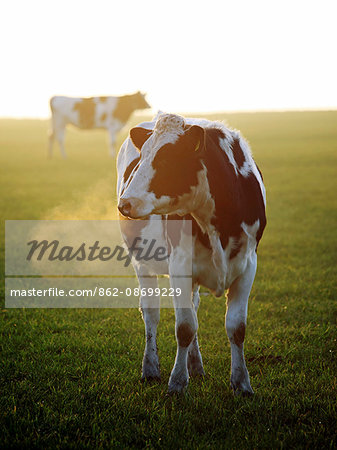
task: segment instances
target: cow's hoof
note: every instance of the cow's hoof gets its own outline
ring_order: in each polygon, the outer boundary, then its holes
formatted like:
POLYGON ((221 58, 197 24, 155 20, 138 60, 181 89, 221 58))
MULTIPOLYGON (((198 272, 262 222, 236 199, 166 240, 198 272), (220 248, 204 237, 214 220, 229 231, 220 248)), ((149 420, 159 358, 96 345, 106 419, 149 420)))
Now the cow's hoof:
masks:
POLYGON ((237 397, 253 397, 254 395, 254 391, 250 390, 242 390, 236 389, 238 390, 234 391, 234 396, 237 397))
POLYGON ((200 352, 189 352, 188 357, 188 372, 190 377, 196 378, 200 378, 205 376, 205 372, 204 371, 201 357, 200 352))
POLYGON ((254 394, 254 392, 250 385, 248 386, 247 384, 246 386, 242 385, 236 385, 232 382, 231 381, 231 386, 235 397, 252 397, 254 394))
POLYGON ((144 382, 160 382, 161 380, 159 365, 148 365, 144 367, 143 366, 141 381, 144 382))
POLYGON ((148 375, 150 376, 144 376, 144 374, 141 378, 141 382, 144 383, 151 383, 149 384, 156 383, 160 383, 161 381, 161 377, 159 376, 154 376, 148 375))
POLYGON ((246 397, 251 396, 255 393, 251 387, 248 371, 247 371, 246 367, 238 367, 232 372, 230 380, 232 389, 235 396, 242 396, 246 397))
POLYGON ((150 381, 148 382, 161 381, 160 368, 158 357, 154 360, 151 360, 150 358, 145 355, 143 359, 142 370, 142 374, 141 381, 150 381))
POLYGON ((188 385, 188 381, 176 381, 170 380, 169 382, 168 389, 168 393, 169 395, 180 394, 184 394, 186 390, 188 385))
POLYGON ((188 367, 189 375, 192 378, 203 378, 205 377, 205 373, 203 368, 202 366, 200 367, 188 367))

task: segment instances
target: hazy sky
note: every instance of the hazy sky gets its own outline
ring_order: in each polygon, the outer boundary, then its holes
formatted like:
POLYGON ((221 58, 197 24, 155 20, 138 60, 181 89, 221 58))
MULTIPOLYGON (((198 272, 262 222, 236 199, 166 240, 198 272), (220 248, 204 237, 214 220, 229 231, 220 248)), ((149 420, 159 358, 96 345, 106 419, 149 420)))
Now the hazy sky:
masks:
POLYGON ((153 108, 173 112, 251 110, 260 109, 337 108, 337 60, 336 56, 337 32, 336 22, 337 12, 337 0, 304 1, 300 0, 267 1, 263 0, 203 0, 153 0, 135 1, 95 0, 91 1, 63 0, 9 0, 0 3, 1 74, 0 93, 0 116, 20 116, 45 117, 49 115, 48 98, 55 94, 72 96, 119 95, 139 90, 146 91, 153 108))

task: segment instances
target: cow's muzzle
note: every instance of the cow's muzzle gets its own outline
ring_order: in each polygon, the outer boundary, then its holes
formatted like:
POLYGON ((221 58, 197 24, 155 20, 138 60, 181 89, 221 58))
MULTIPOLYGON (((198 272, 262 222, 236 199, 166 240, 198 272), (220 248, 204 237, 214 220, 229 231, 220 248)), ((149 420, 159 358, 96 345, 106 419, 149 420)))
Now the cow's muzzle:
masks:
POLYGON ((135 219, 143 217, 142 216, 141 212, 143 205, 143 203, 141 199, 131 197, 129 198, 121 198, 118 205, 118 208, 121 214, 126 217, 135 219))

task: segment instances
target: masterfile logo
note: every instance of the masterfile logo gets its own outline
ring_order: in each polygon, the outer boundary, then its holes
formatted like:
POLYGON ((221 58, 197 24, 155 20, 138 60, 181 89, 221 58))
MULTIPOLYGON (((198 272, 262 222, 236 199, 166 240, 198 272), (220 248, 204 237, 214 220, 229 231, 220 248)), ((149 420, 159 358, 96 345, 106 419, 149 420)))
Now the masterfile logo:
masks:
MULTIPOLYGON (((181 289, 173 287, 168 278, 163 277, 169 273, 170 244, 166 233, 164 220, 156 222, 162 227, 153 237, 146 231, 150 221, 128 221, 126 236, 125 225, 122 238, 119 221, 45 221, 6 221, 5 271, 6 275, 6 307, 127 307, 139 307, 139 296, 160 296, 163 300, 162 307, 172 307, 172 297, 181 295, 181 289), (133 265, 147 267, 152 277, 158 275, 158 288, 140 291, 133 265)), ((188 284, 192 287, 192 264, 186 266, 185 273, 175 273, 175 268, 170 268, 170 277, 186 278, 188 284)), ((176 223, 176 233, 180 233, 181 221, 170 221, 170 231, 174 233, 176 223)), ((192 256, 192 233, 190 228, 190 251, 192 256)))
POLYGON ((138 261, 148 261, 152 259, 159 261, 167 260, 169 256, 166 248, 162 246, 158 246, 155 239, 148 240, 135 237, 131 246, 127 249, 117 244, 114 248, 107 246, 103 246, 97 240, 91 245, 84 242, 77 248, 70 245, 61 245, 59 240, 54 240, 50 242, 46 240, 39 241, 33 240, 26 244, 31 247, 26 258, 29 261, 36 259, 40 262, 44 257, 51 261, 71 261, 75 259, 77 261, 93 261, 97 260, 104 261, 109 261, 114 258, 119 262, 123 262, 125 267, 129 266, 133 257, 138 261))

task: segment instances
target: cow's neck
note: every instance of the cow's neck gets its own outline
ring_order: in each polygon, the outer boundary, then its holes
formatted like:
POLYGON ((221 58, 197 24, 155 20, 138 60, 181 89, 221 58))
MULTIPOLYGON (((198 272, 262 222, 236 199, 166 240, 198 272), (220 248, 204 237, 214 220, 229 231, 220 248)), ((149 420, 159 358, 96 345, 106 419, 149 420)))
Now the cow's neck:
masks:
POLYGON ((221 296, 225 290, 227 266, 221 244, 220 235, 218 231, 212 222, 212 218, 215 212, 215 202, 210 193, 206 166, 203 170, 198 173, 199 189, 197 189, 195 199, 195 204, 197 207, 191 214, 198 224, 203 232, 207 233, 212 250, 212 256, 214 267, 216 268, 218 281, 217 283, 216 296, 221 296))
POLYGON ((196 188, 193 193, 193 200, 191 205, 192 213, 191 213, 199 225, 202 231, 209 234, 213 232, 214 228, 211 222, 212 217, 215 211, 215 204, 214 200, 211 195, 207 175, 207 169, 203 164, 203 169, 199 171, 197 176, 198 184, 196 188))

